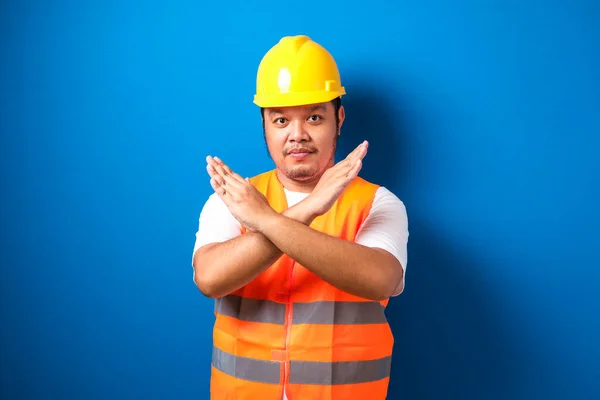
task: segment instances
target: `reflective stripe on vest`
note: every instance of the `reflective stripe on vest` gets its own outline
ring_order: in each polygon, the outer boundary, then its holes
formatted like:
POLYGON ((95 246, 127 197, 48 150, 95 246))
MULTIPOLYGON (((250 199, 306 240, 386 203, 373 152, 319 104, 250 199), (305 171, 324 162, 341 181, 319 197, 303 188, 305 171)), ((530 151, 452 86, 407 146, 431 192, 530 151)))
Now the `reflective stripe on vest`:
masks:
MULTIPOLYGON (((389 377, 391 369, 391 357, 379 358, 381 359, 344 362, 322 362, 290 361, 290 384, 337 385, 363 383, 377 381, 389 377)), ((234 377, 250 381, 273 384, 280 384, 280 366, 281 362, 277 361, 260 360, 232 355, 213 346, 213 355, 212 362, 214 367, 222 372, 234 377)))
MULTIPOLYGON (((378 302, 351 302, 318 301, 307 303, 292 303, 293 309, 293 315, 292 324, 378 324, 387 322, 383 306, 378 302)), ((229 295, 215 300, 215 311, 219 314, 235 318, 244 321, 270 323, 280 325, 285 325, 286 304, 278 303, 273 301, 244 298, 234 295, 229 295)))
POLYGON ((280 384, 280 362, 274 361, 260 360, 244 357, 232 355, 213 346, 212 364, 215 368, 231 376, 250 381, 274 384, 280 384))

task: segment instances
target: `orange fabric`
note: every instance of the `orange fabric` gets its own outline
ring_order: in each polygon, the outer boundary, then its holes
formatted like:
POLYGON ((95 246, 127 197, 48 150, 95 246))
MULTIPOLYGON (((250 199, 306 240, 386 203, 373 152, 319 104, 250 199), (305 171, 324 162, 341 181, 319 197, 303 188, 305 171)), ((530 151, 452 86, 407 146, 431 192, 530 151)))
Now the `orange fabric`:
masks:
POLYGON ((390 328, 385 324, 359 325, 314 325, 304 324, 291 327, 291 341, 294 345, 289 350, 291 359, 307 361, 350 361, 368 359, 376 359, 388 356, 393 345, 392 331, 386 332, 390 328))
MULTIPOLYGON (((227 400, 258 399, 256 400, 269 399, 281 399, 283 395, 283 389, 281 385, 259 383, 255 382, 248 382, 236 379, 212 367, 211 370, 211 380, 210 385, 211 399, 227 400)), ((283 377, 283 370, 281 376, 283 377)))
MULTIPOLYGON (((284 254, 252 282, 234 293, 242 298, 265 300, 285 304, 286 320, 284 325, 244 321, 217 313, 214 331, 214 347, 234 356, 269 361, 280 364, 281 375, 279 384, 267 384, 236 378, 212 367, 211 390, 211 400, 239 399, 281 400, 284 386, 289 400, 312 399, 326 400, 343 399, 362 399, 377 400, 386 398, 389 377, 371 382, 350 384, 290 384, 290 361, 313 361, 326 362, 375 360, 391 355, 394 340, 388 323, 356 324, 293 324, 293 303, 307 303, 320 301, 337 302, 364 302, 371 301, 339 290, 284 254)), ((359 229, 369 214, 378 186, 357 177, 346 189, 328 212, 314 220, 310 227, 329 235, 353 242, 359 229)), ((250 182, 262 193, 277 212, 282 212, 288 207, 284 190, 274 170, 251 178, 250 182)), ((386 300, 381 302, 382 306, 388 305, 386 300)))
POLYGON ((375 399, 377 400, 386 398, 389 381, 389 377, 375 382, 346 385, 334 385, 330 386, 316 385, 300 385, 292 384, 286 392, 289 400, 303 400, 308 399, 313 400, 330 400, 357 399, 370 400, 375 399))
POLYGON ((218 316, 215 324, 214 331, 219 333, 214 335, 214 345, 220 349, 231 354, 242 355, 253 358, 263 360, 268 360, 272 359, 272 350, 283 350, 285 347, 285 327, 281 325, 268 324, 244 321, 239 321, 234 318, 226 316, 218 316), (268 343, 268 346, 263 346, 264 343, 268 343))

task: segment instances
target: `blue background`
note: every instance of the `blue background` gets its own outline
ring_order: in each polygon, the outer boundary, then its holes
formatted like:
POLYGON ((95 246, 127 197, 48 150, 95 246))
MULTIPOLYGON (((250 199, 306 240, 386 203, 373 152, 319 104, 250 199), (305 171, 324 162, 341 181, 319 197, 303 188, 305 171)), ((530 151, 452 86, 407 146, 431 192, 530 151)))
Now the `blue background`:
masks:
POLYGON ((366 138, 371 144, 361 176, 391 188, 406 204, 410 225, 409 258, 405 293, 391 302, 388 313, 396 338, 390 399, 600 399, 599 163, 596 159, 600 140, 600 3, 596 1, 508 1, 330 2, 326 4, 273 1, 221 3, 104 1, 89 2, 11 1, 0 5, 1 80, 0 112, 2 191, 2 237, 0 293, 0 396, 4 399, 208 398, 211 347, 212 301, 202 296, 192 282, 191 256, 199 212, 211 190, 205 170, 205 155, 218 155, 247 177, 273 167, 263 144, 259 110, 252 103, 256 69, 263 55, 283 35, 304 33, 327 47, 337 60, 348 92, 340 157, 366 138))

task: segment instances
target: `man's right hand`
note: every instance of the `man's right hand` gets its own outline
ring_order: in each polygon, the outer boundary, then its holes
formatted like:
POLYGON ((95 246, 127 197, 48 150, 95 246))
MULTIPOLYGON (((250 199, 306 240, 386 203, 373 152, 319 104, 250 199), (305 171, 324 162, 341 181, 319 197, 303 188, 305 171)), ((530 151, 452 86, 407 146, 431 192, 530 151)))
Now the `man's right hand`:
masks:
POLYGON ((362 167, 362 160, 366 155, 368 147, 368 142, 364 141, 347 156, 346 158, 324 172, 315 188, 305 201, 309 202, 311 209, 316 217, 325 214, 333 205, 338 198, 348 185, 358 174, 362 167))

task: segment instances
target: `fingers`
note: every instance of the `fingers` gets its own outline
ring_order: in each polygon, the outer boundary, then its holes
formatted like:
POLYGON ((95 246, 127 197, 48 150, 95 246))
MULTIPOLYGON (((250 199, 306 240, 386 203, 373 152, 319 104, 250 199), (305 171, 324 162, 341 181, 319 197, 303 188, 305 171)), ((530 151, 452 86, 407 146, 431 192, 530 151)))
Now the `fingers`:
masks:
POLYGON ((358 159, 362 159, 366 155, 366 151, 368 146, 368 141, 364 141, 359 145, 348 155, 344 161, 349 161, 347 162, 353 163, 354 160, 358 159))
POLYGON ((216 157, 214 158, 210 156, 206 157, 207 164, 207 171, 212 179, 221 185, 230 185, 235 187, 239 187, 244 181, 239 175, 235 173, 224 163, 216 157))
POLYGON ((209 163, 206 167, 208 173, 211 179, 211 181, 215 181, 215 183, 219 185, 223 185, 225 184, 225 180, 223 176, 217 171, 214 164, 209 163))
POLYGON ((355 159, 360 159, 362 160, 365 156, 367 152, 368 146, 368 141, 364 140, 352 153, 352 161, 357 160, 355 159))
POLYGON ((347 184, 351 182, 358 174, 362 168, 362 160, 358 159, 351 164, 346 168, 343 170, 345 171, 340 174, 339 179, 340 179, 347 184))
POLYGON ((337 176, 341 178, 351 180, 355 178, 356 176, 354 172, 358 173, 357 169, 356 171, 357 166, 359 171, 362 166, 362 162, 360 158, 359 158, 352 160, 348 160, 348 163, 341 168, 342 169, 338 172, 337 176))
POLYGON ((221 160, 217 157, 214 157, 215 165, 217 171, 221 173, 224 177, 229 177, 237 181, 238 182, 244 182, 244 179, 238 174, 231 170, 229 166, 228 166, 221 160), (221 168, 223 169, 219 169, 219 167, 221 168))
POLYGON ((348 154, 344 160, 344 161, 348 161, 352 159, 362 145, 362 144, 358 146, 353 150, 353 151, 348 154))
POLYGON ((368 144, 369 143, 365 140, 356 147, 347 157, 347 158, 351 158, 355 157, 358 153, 362 152, 362 151, 368 144))
POLYGON ((362 168, 362 159, 359 159, 355 161, 355 162, 351 167, 348 173, 347 177, 350 179, 354 179, 358 174, 362 168))
POLYGON ((252 186, 248 179, 244 179, 238 174, 232 171, 223 161, 216 157, 206 156, 207 166, 207 171, 210 176, 210 182, 211 186, 217 195, 228 205, 234 202, 244 201, 243 199, 247 196, 252 186))
POLYGON ((367 154, 368 146, 368 141, 364 140, 352 153, 351 152, 345 161, 346 164, 342 167, 342 174, 346 177, 350 179, 354 179, 362 168, 362 161, 367 154))
POLYGON ((225 188, 214 179, 210 179, 210 182, 211 186, 217 195, 223 199, 226 194, 227 193, 225 188))
POLYGON ((214 160, 218 163, 216 164, 221 165, 225 172, 233 178, 240 182, 243 182, 244 180, 240 175, 231 170, 229 166, 228 166, 221 160, 217 157, 214 157, 214 160))
POLYGON ((368 142, 365 140, 359 145, 350 153, 348 155, 344 160, 338 163, 338 167, 346 171, 353 166, 356 160, 362 160, 366 155, 368 147, 368 142))
POLYGON ((223 184, 219 183, 216 179, 210 179, 210 184, 214 191, 224 202, 228 207, 233 203, 239 200, 240 195, 240 191, 232 185, 223 184))

